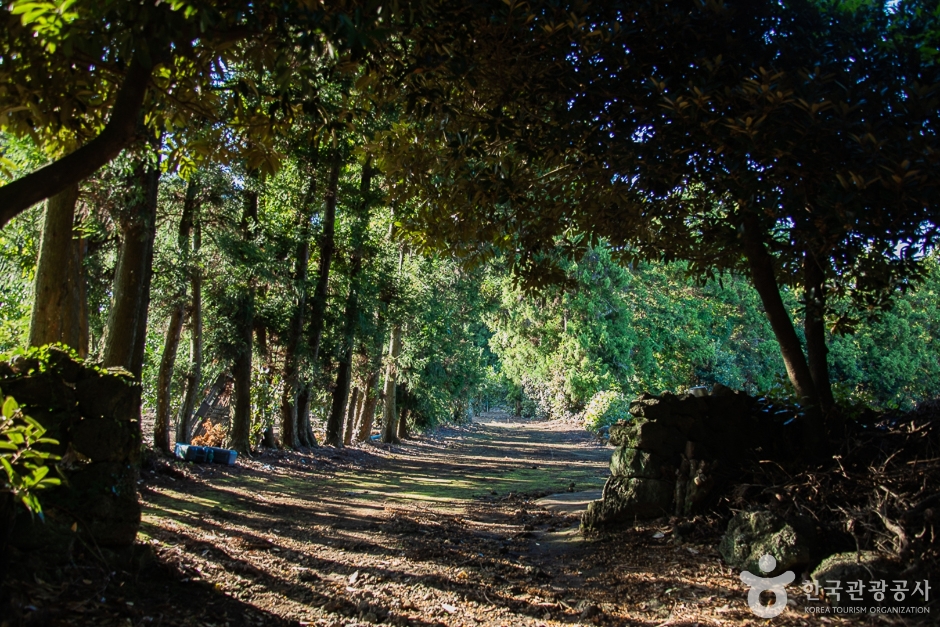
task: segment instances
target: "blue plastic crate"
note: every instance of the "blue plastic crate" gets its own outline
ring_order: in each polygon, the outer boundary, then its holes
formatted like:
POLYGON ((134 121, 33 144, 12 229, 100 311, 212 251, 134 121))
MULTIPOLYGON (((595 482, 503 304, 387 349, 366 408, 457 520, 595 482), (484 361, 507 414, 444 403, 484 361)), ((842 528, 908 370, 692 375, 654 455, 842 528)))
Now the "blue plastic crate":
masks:
POLYGON ((226 465, 234 465, 237 457, 237 452, 232 450, 214 447, 189 445, 177 443, 174 452, 176 457, 182 460, 198 463, 216 463, 226 465))
POLYGON ((214 447, 209 447, 212 457, 210 461, 214 463, 226 465, 234 465, 237 457, 237 452, 233 450, 214 447))

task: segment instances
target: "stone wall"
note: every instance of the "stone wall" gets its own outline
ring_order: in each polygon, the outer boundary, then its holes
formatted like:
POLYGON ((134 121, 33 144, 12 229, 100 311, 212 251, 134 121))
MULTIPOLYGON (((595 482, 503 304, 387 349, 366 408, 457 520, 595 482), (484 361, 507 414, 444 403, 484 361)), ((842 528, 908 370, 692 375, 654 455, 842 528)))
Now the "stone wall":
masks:
POLYGON ((63 351, 50 348, 48 358, 38 359, 19 358, 11 363, 0 362, 0 388, 5 396, 13 396, 26 414, 32 416, 48 430, 47 436, 59 441, 59 445, 50 451, 63 457, 56 465, 64 479, 62 486, 38 492, 45 520, 32 517, 21 505, 17 505, 10 542, 15 547, 26 550, 36 549, 65 550, 80 538, 99 547, 122 548, 133 544, 140 522, 137 483, 141 441, 140 416, 140 388, 125 372, 104 372, 73 360, 63 351))
POLYGON ((616 447, 610 463, 611 474, 604 488, 602 499, 591 504, 581 520, 584 528, 596 528, 612 523, 659 517, 665 515, 689 515, 699 511, 725 477, 754 456, 769 458, 784 445, 781 423, 773 419, 757 399, 717 384, 711 393, 700 396, 665 393, 659 396, 644 394, 630 404, 631 419, 613 424, 610 429, 610 443, 616 447))

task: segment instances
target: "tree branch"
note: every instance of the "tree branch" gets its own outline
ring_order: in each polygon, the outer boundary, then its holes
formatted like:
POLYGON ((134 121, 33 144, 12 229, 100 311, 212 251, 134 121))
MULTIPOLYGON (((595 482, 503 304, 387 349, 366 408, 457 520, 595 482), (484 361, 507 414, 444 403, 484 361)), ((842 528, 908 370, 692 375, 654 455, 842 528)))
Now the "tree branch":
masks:
POLYGON ((140 112, 149 83, 152 68, 141 63, 136 54, 129 67, 123 83, 113 106, 108 123, 99 135, 77 150, 0 188, 0 230, 15 217, 33 205, 46 199, 87 178, 118 155, 133 139, 140 112))

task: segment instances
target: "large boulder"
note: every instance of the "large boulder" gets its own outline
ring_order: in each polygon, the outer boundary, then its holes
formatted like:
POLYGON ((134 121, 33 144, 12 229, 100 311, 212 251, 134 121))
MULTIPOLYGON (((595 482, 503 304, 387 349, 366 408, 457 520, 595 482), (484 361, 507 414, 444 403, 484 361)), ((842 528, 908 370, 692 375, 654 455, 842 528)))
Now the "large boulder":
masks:
POLYGON ((813 562, 818 552, 815 526, 808 520, 801 518, 785 519, 769 511, 762 510, 751 512, 738 512, 729 523, 727 530, 719 543, 719 551, 726 562, 733 567, 763 576, 775 576, 788 570, 799 571, 813 562), (776 560, 776 569, 771 573, 762 574, 758 561, 764 555, 772 555, 776 560))
POLYGON ((729 475, 751 455, 766 456, 778 435, 777 425, 763 412, 757 400, 745 394, 716 384, 710 394, 673 394, 668 392, 658 396, 645 393, 630 403, 630 419, 619 421, 609 428, 609 443, 617 447, 611 458, 611 473, 603 504, 594 505, 581 521, 587 529, 610 523, 661 516, 665 514, 690 515, 704 508, 717 485, 718 472, 729 475))

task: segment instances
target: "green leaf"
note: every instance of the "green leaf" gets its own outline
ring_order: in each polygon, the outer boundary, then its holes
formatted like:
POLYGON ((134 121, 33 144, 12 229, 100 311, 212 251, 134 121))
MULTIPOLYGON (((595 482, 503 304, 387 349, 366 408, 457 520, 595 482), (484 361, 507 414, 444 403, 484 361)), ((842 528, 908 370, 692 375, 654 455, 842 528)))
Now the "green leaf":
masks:
POLYGON ((3 404, 2 408, 2 412, 5 417, 12 417, 19 408, 18 404, 12 396, 7 397, 3 404))

